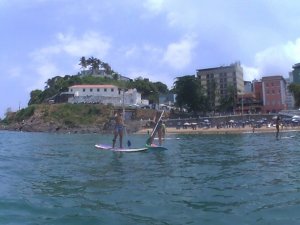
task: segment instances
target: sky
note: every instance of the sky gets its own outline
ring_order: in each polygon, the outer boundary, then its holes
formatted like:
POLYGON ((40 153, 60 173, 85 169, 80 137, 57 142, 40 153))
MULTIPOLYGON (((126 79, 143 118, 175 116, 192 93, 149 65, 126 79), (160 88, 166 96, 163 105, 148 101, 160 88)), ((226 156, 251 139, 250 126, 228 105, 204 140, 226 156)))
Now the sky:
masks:
POLYGON ((48 79, 57 76, 73 75, 80 72, 79 60, 83 55, 87 58, 92 56, 108 63, 113 70, 124 76, 134 79, 139 77, 148 78, 153 82, 161 81, 171 88, 176 78, 182 76, 195 74, 197 69, 201 69, 228 65, 237 61, 241 62, 244 72, 244 80, 259 79, 264 76, 277 75, 288 77, 293 65, 300 62, 300 31, 299 27, 300 15, 299 11, 300 1, 296 0, 283 1, 279 0, 137 0, 6 0, 0 0, 0 85, 0 118, 4 118, 5 112, 14 111, 26 107, 30 98, 30 91, 38 89, 43 90, 48 79))

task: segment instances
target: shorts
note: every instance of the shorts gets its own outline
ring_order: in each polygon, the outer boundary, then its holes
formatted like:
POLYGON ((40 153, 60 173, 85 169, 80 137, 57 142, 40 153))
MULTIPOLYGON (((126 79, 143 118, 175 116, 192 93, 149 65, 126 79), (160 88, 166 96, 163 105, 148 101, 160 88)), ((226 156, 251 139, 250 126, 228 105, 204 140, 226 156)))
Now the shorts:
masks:
POLYGON ((123 130, 123 125, 116 125, 114 129, 116 133, 117 132, 122 132, 123 130))

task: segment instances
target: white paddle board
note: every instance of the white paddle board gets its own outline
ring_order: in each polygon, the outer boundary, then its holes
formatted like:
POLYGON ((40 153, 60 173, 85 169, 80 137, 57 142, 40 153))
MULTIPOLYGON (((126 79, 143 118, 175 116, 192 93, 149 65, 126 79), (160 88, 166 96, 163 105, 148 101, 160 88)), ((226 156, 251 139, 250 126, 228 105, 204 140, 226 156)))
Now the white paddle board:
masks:
POLYGON ((113 148, 112 146, 103 144, 97 144, 94 146, 98 149, 102 150, 106 150, 120 152, 135 152, 144 151, 148 149, 148 148, 145 147, 141 148, 113 148))

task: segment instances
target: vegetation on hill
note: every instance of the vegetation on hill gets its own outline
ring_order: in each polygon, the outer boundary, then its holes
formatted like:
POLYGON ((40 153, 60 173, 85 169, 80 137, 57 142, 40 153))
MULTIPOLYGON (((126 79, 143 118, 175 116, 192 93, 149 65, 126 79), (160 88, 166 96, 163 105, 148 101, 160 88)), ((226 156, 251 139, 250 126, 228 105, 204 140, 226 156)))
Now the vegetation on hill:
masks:
POLYGON ((44 90, 37 89, 30 92, 30 99, 28 105, 46 103, 47 101, 64 92, 67 92, 69 87, 73 85, 88 84, 110 84, 118 86, 119 88, 126 89, 136 88, 139 93, 141 93, 143 99, 149 99, 150 103, 158 102, 159 94, 165 94, 169 92, 167 85, 160 82, 150 82, 149 79, 145 79, 141 77, 139 77, 133 80, 125 81, 120 79, 121 75, 113 70, 109 65, 96 58, 92 57, 88 59, 82 57, 79 64, 84 69, 88 68, 92 73, 88 75, 74 75, 56 76, 46 81, 44 90), (106 75, 105 77, 97 76, 93 76, 99 73, 100 68, 103 69, 106 75))
POLYGON ((84 129, 93 129, 98 132, 104 129, 105 125, 109 122, 111 117, 113 114, 113 107, 97 104, 73 104, 65 103, 63 104, 39 104, 31 105, 24 109, 14 112, 7 113, 6 118, 1 121, 2 125, 9 127, 13 130, 40 131, 56 131, 61 130, 84 129))

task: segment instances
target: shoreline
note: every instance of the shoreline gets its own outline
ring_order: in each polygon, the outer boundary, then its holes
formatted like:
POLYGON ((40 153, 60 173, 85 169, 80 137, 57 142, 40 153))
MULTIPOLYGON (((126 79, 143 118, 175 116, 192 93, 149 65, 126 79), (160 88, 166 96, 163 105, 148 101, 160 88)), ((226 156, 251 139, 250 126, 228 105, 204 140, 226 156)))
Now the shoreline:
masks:
MULTIPOLYGON (((174 127, 167 127, 166 132, 166 134, 232 134, 247 133, 276 133, 276 131, 275 127, 271 127, 269 128, 265 127, 259 128, 255 128, 253 132, 253 129, 251 127, 239 128, 200 128, 194 129, 190 128, 182 129, 184 128, 178 129, 174 127)), ((282 129, 280 129, 280 133, 287 132, 295 132, 300 131, 300 127, 285 127, 282 129)), ((144 128, 136 132, 136 134, 147 134, 147 133, 152 131, 152 128, 144 128)))

